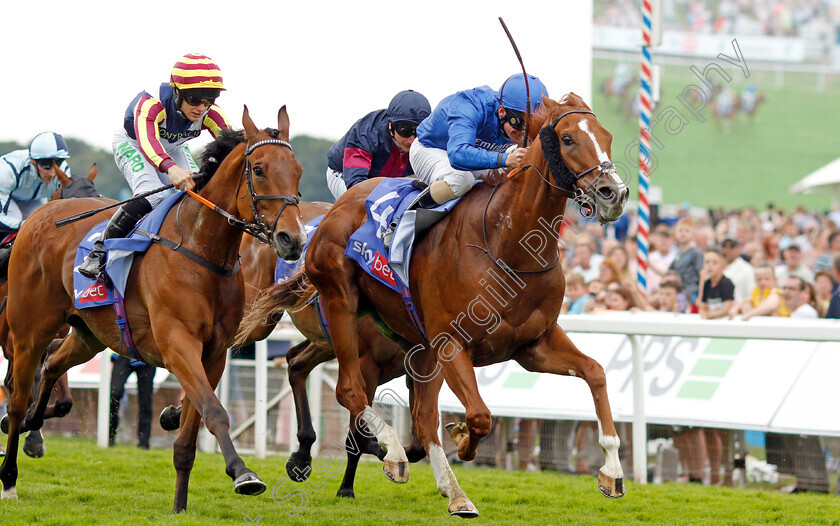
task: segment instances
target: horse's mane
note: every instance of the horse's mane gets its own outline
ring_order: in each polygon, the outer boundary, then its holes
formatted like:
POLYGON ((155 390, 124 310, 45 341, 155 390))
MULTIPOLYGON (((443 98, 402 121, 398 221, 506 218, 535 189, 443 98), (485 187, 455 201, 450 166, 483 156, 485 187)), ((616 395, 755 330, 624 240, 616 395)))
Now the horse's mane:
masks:
MULTIPOLYGON (((201 167, 200 172, 201 177, 196 185, 196 191, 200 190, 210 179, 214 175, 225 158, 240 144, 245 142, 244 130, 225 129, 217 136, 215 140, 207 145, 199 158, 201 167)), ((264 130, 271 138, 277 139, 280 138, 280 131, 271 127, 264 130)))

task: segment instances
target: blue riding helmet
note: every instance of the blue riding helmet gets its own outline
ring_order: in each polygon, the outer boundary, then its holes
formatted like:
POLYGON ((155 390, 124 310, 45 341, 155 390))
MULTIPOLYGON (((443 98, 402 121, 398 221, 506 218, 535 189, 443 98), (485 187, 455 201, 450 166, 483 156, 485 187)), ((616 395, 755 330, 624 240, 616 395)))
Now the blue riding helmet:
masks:
MULTIPOLYGON (((508 78, 501 87, 499 92, 501 104, 504 108, 525 113, 526 109, 527 93, 525 80, 523 74, 515 74, 508 78)), ((543 83, 535 76, 529 74, 528 81, 530 92, 531 112, 535 112, 542 103, 542 95, 549 96, 547 89, 543 83)))
POLYGON ((431 114, 431 107, 427 98, 421 94, 412 90, 404 90, 395 95, 389 104, 387 110, 388 118, 391 123, 395 123, 399 121, 407 121, 418 125, 423 120, 431 114))
POLYGON ((42 159, 66 159, 70 158, 69 150, 65 141, 61 135, 55 132, 47 131, 39 134, 34 137, 30 144, 29 151, 30 158, 35 160, 42 159))

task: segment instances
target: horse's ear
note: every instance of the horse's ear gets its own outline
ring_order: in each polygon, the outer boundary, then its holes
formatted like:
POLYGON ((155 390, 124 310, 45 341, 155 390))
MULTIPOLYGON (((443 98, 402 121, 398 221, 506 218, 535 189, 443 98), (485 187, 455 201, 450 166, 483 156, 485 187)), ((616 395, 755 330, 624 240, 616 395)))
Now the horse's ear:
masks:
POLYGON ((87 176, 88 179, 92 182, 93 182, 98 174, 98 170, 97 165, 96 163, 93 163, 91 168, 87 176))
POLYGON ((289 137, 289 125, 290 127, 289 119, 285 104, 280 109, 278 113, 278 128, 280 135, 285 137, 287 140, 289 137))
POLYGON ((56 176, 62 186, 69 186, 73 182, 71 178, 67 176, 65 172, 61 168, 61 167, 57 165, 55 170, 56 172, 56 176))
POLYGON ((573 92, 571 92, 564 97, 568 99, 568 104, 575 106, 584 108, 591 111, 591 109, 581 97, 573 92))
POLYGON ((246 141, 250 142, 258 135, 259 131, 254 123, 250 117, 247 105, 244 106, 242 121, 243 126, 245 134, 246 141))
POLYGON ((558 108, 559 104, 555 101, 545 95, 542 95, 542 106, 547 114, 550 114, 558 108))

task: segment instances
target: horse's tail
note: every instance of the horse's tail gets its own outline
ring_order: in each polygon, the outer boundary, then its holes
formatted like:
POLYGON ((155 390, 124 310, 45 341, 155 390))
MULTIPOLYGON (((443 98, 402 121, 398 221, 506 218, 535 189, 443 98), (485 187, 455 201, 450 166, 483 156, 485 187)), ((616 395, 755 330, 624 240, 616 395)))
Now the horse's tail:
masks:
POLYGON ((268 320, 278 320, 284 311, 293 313, 304 309, 317 294, 317 289, 309 282, 302 268, 297 270, 284 281, 261 292, 247 310, 240 324, 232 346, 238 346, 243 345, 249 341, 249 335, 258 327, 268 324, 268 320))

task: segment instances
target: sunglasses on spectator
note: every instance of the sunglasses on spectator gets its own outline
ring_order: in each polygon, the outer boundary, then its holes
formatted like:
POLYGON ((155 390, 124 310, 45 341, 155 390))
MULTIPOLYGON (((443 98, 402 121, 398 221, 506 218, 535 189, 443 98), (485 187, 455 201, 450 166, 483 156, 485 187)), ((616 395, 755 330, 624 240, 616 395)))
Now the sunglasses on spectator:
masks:
POLYGON ((525 124, 525 120, 524 115, 520 112, 514 110, 506 109, 506 114, 503 119, 503 123, 508 123, 513 129, 518 131, 523 129, 525 124))
POLYGON ((60 159, 37 159, 36 162, 41 168, 46 170, 51 169, 55 165, 59 165, 61 161, 60 159))
POLYGON ((192 106, 198 106, 202 104, 207 106, 211 106, 215 103, 216 97, 207 97, 199 95, 195 95, 184 93, 183 96, 184 101, 188 104, 192 106))
POLYGON ((412 136, 416 136, 416 130, 418 125, 414 123, 406 121, 399 121, 391 124, 394 131, 402 137, 407 138, 412 136))

